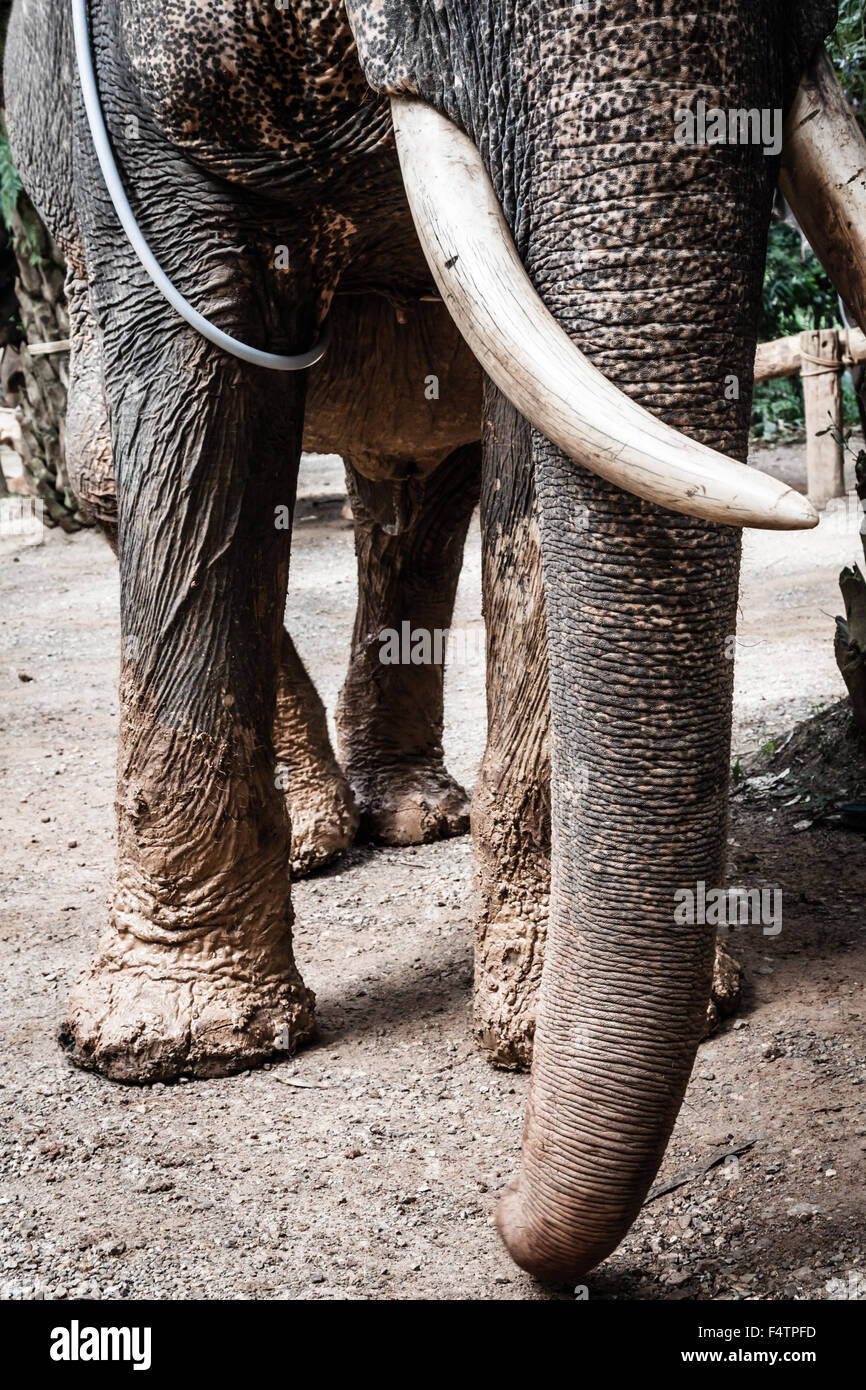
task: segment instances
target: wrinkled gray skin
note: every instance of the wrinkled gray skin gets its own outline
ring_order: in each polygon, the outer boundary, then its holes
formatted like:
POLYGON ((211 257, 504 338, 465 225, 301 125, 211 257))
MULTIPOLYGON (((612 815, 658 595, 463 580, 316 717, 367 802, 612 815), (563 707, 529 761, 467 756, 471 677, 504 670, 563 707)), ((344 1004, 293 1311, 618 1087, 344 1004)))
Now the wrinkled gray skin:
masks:
MULTIPOLYGON (((773 108, 789 103, 806 59, 836 18, 825 0, 629 0, 564 7, 535 0, 348 3, 357 54, 338 6, 97 0, 93 7, 98 66, 107 115, 133 203, 162 264, 196 306, 238 337, 279 352, 307 348, 333 295, 351 344, 366 346, 378 393, 401 361, 364 337, 364 315, 382 297, 419 315, 430 287, 402 195, 384 96, 413 91, 463 126, 483 154, 527 270, 546 305, 611 381, 690 436, 745 458, 757 306, 775 168, 756 147, 677 147, 672 112, 702 96, 710 105, 773 108), (276 245, 291 247, 290 270, 274 268, 276 245), (742 385, 738 401, 724 398, 729 374, 742 385)), ((30 192, 89 287, 88 306, 100 338, 117 481, 123 641, 118 877, 109 936, 71 1005, 68 1040, 79 1060, 126 1079, 224 1069, 269 1055, 278 1026, 300 1041, 312 1028, 311 1002, 290 956, 286 817, 270 775, 277 652, 288 559, 286 537, 269 526, 274 507, 291 501, 304 426, 305 379, 271 376, 224 357, 180 324, 150 287, 118 233, 70 87, 65 12, 32 0, 17 8, 7 66, 13 141, 30 192)), ((490 859, 501 845, 506 899, 516 854, 531 879, 541 846, 515 828, 547 813, 519 776, 544 750, 523 757, 516 714, 538 697, 534 676, 511 699, 503 663, 522 657, 512 611, 523 559, 541 549, 550 673, 552 871, 545 960, 520 1177, 503 1199, 499 1227, 515 1259, 542 1277, 574 1277, 607 1255, 629 1226, 657 1169, 685 1089, 706 1009, 713 955, 712 928, 673 926, 675 889, 723 875, 732 676, 724 641, 735 629, 739 534, 638 501, 573 465, 488 392, 483 443, 486 613, 491 654, 491 741, 474 810, 486 919, 495 920, 490 859), (529 477, 535 476, 539 526, 528 517, 529 477)), ((358 451, 371 478, 402 468, 381 437, 358 451)), ((478 436, 455 428, 433 465, 478 436)), ((538 631, 538 592, 526 597, 526 632, 538 631)), ((458 349, 446 329, 429 373, 458 349)), ((452 402, 441 396, 435 426, 448 436, 452 402)))

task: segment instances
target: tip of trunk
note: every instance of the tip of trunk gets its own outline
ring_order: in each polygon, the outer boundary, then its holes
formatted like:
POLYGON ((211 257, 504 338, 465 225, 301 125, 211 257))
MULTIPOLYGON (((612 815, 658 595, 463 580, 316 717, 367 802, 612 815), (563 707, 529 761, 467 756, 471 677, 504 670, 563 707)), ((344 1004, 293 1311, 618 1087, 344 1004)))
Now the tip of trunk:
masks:
POLYGON ((497 1229, 512 1259, 523 1269, 543 1282, 570 1283, 581 1278, 611 1254, 631 1226, 635 1213, 631 1211, 620 1219, 607 1216, 596 1221, 581 1221, 577 1213, 571 1212, 572 1220, 567 1223, 531 1211, 518 1182, 517 1178, 505 1190, 496 1214, 497 1229))

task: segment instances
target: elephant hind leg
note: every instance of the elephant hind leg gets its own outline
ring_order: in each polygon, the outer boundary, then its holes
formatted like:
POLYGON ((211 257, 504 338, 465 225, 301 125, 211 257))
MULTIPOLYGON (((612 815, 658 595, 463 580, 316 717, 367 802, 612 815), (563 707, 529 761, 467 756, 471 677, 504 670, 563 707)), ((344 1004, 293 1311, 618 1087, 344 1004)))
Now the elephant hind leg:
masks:
POLYGON ((476 444, 455 449, 429 477, 405 482, 371 481, 347 464, 347 481, 355 526, 359 594, 349 671, 340 696, 337 717, 341 754, 362 816, 358 838, 392 844, 417 844, 466 833, 469 827, 468 795, 446 770, 442 745, 443 721, 444 655, 462 561, 465 538, 480 486, 480 450, 476 444))
POLYGON ((359 823, 358 811, 347 779, 335 757, 329 738, 324 707, 288 632, 284 628, 281 640, 274 739, 277 785, 285 794, 291 825, 291 871, 294 879, 327 865, 352 843, 359 823))

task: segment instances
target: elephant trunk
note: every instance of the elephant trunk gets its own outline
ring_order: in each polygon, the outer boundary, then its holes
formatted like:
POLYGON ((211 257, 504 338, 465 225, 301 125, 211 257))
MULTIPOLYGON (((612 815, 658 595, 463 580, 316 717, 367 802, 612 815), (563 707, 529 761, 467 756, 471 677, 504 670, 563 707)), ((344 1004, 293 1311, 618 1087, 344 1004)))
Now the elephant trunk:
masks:
POLYGON ((735 628, 738 533, 678 522, 625 499, 604 483, 576 484, 575 474, 545 441, 537 440, 536 453, 550 644, 552 745, 552 877, 548 936, 519 1180, 504 1198, 498 1219, 502 1234, 516 1262, 541 1277, 576 1277, 610 1253, 631 1225, 660 1164, 690 1073, 706 1015, 714 952, 714 927, 677 920, 677 890, 720 883, 724 866, 732 663, 725 660, 725 639, 735 628), (576 516, 585 529, 578 546, 567 536, 576 516))
MULTIPOLYGON (((683 1097, 704 1023, 713 963, 714 927, 678 919, 678 891, 719 885, 724 871, 732 685, 731 636, 735 630, 740 532, 661 509, 578 467, 541 434, 533 436, 549 634, 552 777, 552 875, 549 928, 519 1177, 504 1196, 497 1221, 515 1261, 542 1278, 574 1278, 608 1255, 632 1224, 660 1163, 683 1097)), ((753 51, 718 41, 711 21, 683 18, 696 26, 689 57, 698 69, 686 93, 664 75, 554 92, 536 111, 529 205, 537 211, 522 255, 534 285, 557 320, 607 378, 674 428, 734 458, 746 459, 755 331, 773 170, 759 147, 679 147, 673 136, 674 108, 701 96, 717 106, 765 105, 771 85, 753 51)), ((668 59, 679 74, 676 43, 668 59)))

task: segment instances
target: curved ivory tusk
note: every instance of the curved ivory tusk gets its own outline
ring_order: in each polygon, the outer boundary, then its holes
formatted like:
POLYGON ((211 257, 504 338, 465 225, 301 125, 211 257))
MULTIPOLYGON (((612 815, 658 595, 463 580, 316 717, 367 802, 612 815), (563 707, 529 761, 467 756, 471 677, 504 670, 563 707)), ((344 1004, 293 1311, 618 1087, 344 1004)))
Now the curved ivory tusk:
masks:
POLYGON ((854 313, 861 329, 866 333, 866 143, 824 48, 820 48, 805 74, 786 122, 779 187, 839 294, 854 313))
POLYGON ((403 179, 420 241, 443 299, 460 332, 490 378, 525 417, 570 457, 627 491, 681 513, 730 524, 775 529, 800 529, 816 525, 818 517, 806 498, 785 485, 680 434, 626 396, 591 365, 545 307, 522 266, 491 183, 476 147, 452 122, 427 104, 406 96, 390 98, 403 179))

